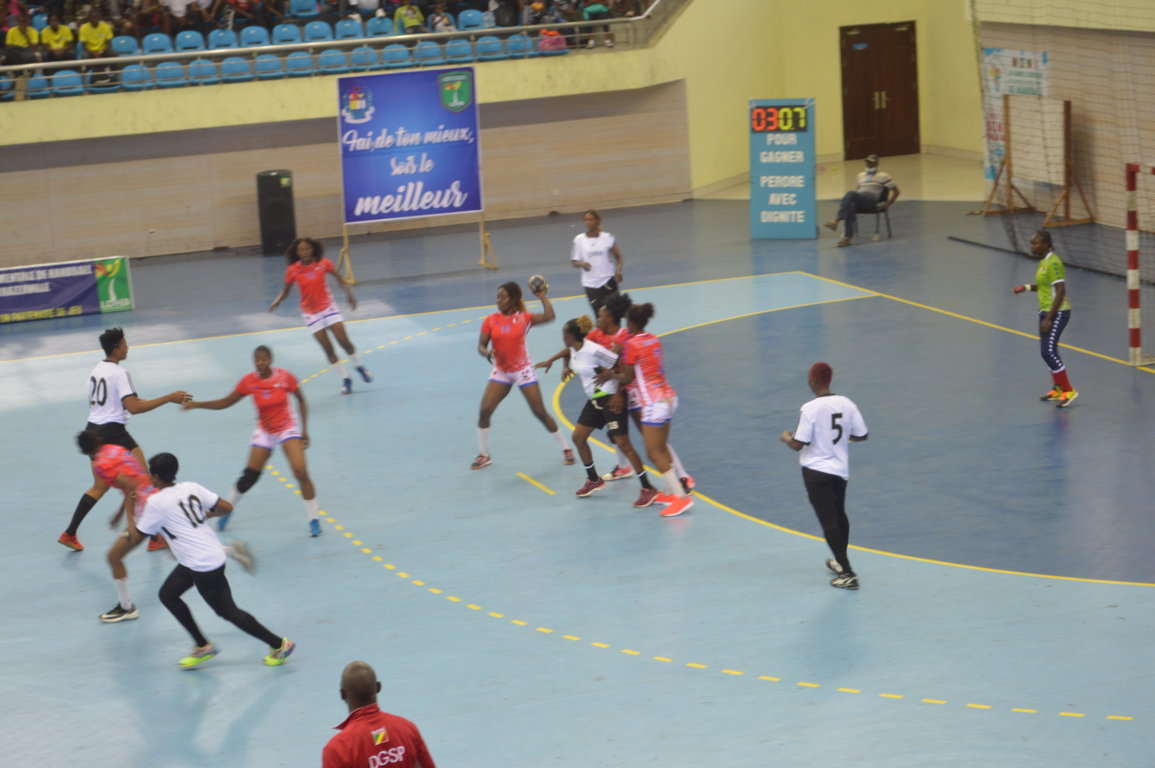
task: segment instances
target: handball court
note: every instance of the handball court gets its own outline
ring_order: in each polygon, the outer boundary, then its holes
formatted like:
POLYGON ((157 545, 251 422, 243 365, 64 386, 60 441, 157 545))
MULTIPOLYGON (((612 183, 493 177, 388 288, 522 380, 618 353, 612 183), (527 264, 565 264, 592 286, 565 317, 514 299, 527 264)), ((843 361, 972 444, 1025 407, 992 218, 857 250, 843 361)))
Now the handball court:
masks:
MULTIPOLYGON (((490 467, 474 472, 476 408, 489 370, 474 348, 499 283, 540 273, 549 279, 559 321, 532 331, 528 346, 538 361, 560 349, 563 320, 589 311, 568 258, 580 215, 493 224, 499 272, 478 269, 473 227, 355 239, 358 310, 343 305, 349 333, 377 380, 345 396, 289 300, 270 316, 285 262, 251 253, 152 258, 134 263, 135 312, 0 327, 0 410, 7 523, 0 547, 5 762, 13 765, 158 766, 313 766, 346 710, 336 691, 346 662, 367 660, 382 680, 381 707, 417 722, 439 766, 1147 766, 1155 749, 1148 641, 1155 627, 1155 522, 1150 514, 1153 372, 1125 366, 1125 282, 1075 269, 1067 272, 1073 315, 1061 350, 1081 399, 1066 411, 1038 401, 1050 384, 1035 338, 1036 295, 1011 296, 1010 286, 1033 280, 1034 261, 946 239, 994 239, 1002 224, 964 215, 975 203, 900 201, 892 211, 894 239, 840 249, 826 229, 817 241, 750 241, 745 202, 725 199, 602 212, 626 259, 624 289, 657 307, 650 329, 664 335, 668 374, 680 397, 671 439, 698 484, 694 509, 677 519, 631 508, 637 481, 618 481, 588 499, 574 498, 582 467, 569 466, 516 392, 494 414, 490 467), (114 536, 105 523, 119 501, 106 495, 81 527, 82 554, 55 543, 91 475, 73 440, 86 419, 85 380, 97 360, 100 329, 123 324, 132 350, 124 364, 144 398, 183 388, 202 400, 224 396, 250 367, 258 343, 303 381, 310 408, 308 461, 324 514, 322 537, 308 538, 305 514, 281 453, 239 505, 224 538, 247 539, 260 560, 255 576, 228 566, 236 602, 299 648, 283 668, 262 666, 263 646, 215 616, 193 591, 185 599, 221 656, 190 672, 176 666, 192 642, 155 597, 172 557, 139 548, 127 559, 139 620, 103 626, 96 617, 116 601, 104 556, 114 536), (871 438, 852 447, 848 506, 858 593, 832 589, 823 562, 829 554, 804 492, 795 454, 777 442, 807 398, 806 369, 819 359, 834 366, 833 390, 858 402, 871 438)), ((148 456, 166 450, 181 458, 181 476, 225 494, 242 469, 255 416, 250 402, 226 410, 182 412, 172 405, 133 418, 129 428, 148 456)), ((578 415, 582 394, 552 369, 541 384, 564 429, 578 415)), ((595 447, 599 473, 613 468, 611 453, 595 447)))

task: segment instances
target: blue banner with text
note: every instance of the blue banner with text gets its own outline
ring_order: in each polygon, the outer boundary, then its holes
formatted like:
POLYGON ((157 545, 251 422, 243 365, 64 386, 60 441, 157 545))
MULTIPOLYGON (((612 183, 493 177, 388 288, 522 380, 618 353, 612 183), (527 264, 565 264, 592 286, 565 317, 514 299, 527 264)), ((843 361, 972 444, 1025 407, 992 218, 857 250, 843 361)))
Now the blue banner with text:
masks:
POLYGON ((816 183, 814 104, 812 99, 750 100, 747 116, 750 140, 750 232, 753 239, 804 239, 817 237, 816 183))

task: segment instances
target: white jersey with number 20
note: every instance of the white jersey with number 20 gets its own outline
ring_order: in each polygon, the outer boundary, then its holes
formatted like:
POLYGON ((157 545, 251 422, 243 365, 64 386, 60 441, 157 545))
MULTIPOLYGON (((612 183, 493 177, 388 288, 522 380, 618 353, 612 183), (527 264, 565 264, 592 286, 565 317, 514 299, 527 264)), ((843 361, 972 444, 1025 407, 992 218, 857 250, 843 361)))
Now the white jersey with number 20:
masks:
POLYGON ((127 424, 130 415, 123 405, 123 398, 136 393, 129 373, 118 364, 104 360, 92 370, 88 383, 88 397, 90 409, 88 421, 93 424, 104 424, 112 422, 127 424))
POLYGON ((798 425, 794 433, 794 440, 806 444, 800 453, 800 465, 812 470, 849 479, 849 470, 847 445, 851 436, 864 437, 869 433, 858 408, 848 397, 832 394, 815 398, 802 406, 798 425))
POLYGON ((149 535, 159 534, 164 537, 178 562, 194 571, 203 572, 214 570, 225 563, 226 557, 219 540, 207 521, 207 514, 219 501, 218 495, 194 482, 180 482, 156 492, 149 497, 137 525, 138 530, 149 535))

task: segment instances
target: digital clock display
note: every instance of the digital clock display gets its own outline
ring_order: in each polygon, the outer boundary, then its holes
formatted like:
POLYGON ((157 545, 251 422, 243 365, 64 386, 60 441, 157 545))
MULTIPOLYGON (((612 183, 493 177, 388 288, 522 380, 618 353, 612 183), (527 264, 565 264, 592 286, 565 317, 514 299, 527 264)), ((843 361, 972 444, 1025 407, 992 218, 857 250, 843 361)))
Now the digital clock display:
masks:
POLYGON ((752 132, 757 133, 788 132, 804 132, 808 130, 808 118, 806 106, 757 106, 750 109, 750 127, 752 132))

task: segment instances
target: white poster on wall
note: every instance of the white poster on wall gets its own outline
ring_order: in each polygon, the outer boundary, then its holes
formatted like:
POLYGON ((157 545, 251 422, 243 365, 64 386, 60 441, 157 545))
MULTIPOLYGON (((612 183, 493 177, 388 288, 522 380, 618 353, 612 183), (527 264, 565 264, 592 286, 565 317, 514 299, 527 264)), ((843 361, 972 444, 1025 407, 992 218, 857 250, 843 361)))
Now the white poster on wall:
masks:
POLYGON ((982 75, 986 146, 985 179, 993 182, 1005 152, 1005 132, 1003 106, 1003 94, 1035 96, 1046 96, 1048 52, 997 48, 983 48, 982 53, 982 75))

